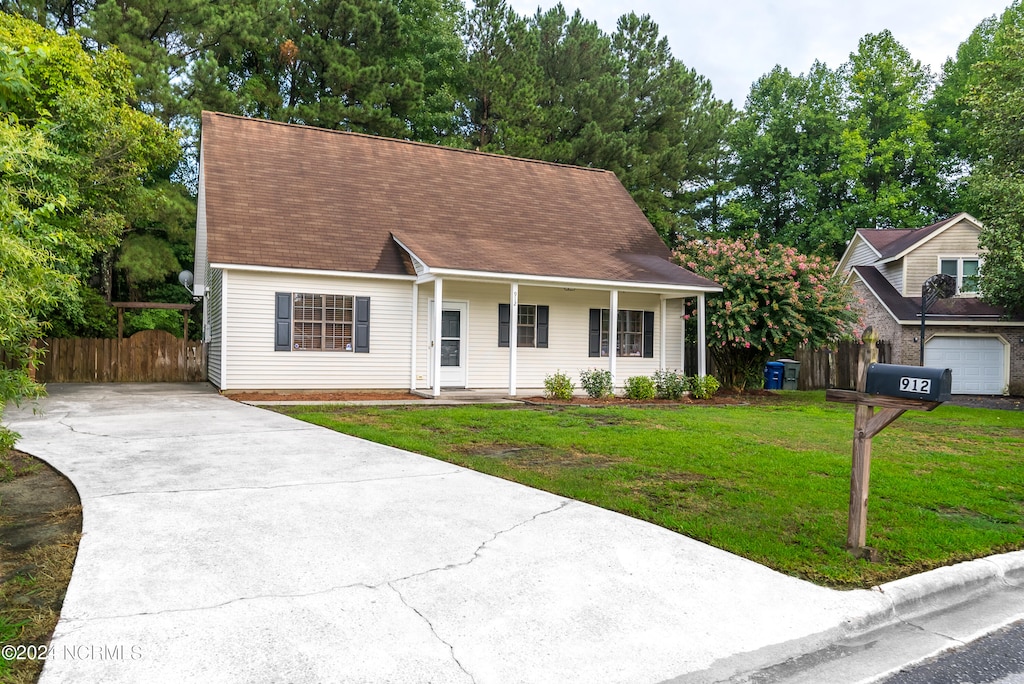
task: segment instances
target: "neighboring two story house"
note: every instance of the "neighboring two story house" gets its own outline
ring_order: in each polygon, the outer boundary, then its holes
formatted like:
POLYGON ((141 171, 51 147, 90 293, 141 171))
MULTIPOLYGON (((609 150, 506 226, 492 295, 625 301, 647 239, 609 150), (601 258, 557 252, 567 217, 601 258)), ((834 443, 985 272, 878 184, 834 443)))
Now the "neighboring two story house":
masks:
POLYGON ((984 256, 977 245, 981 224, 969 214, 961 214, 922 228, 903 230, 858 230, 837 266, 837 272, 846 272, 856 292, 864 301, 866 324, 872 326, 882 339, 892 342, 893 363, 911 365, 920 364, 920 337, 922 288, 926 280, 937 273, 948 274, 957 280, 957 293, 954 298, 938 300, 927 313, 926 322, 924 365, 950 368, 953 372, 953 394, 1024 395, 1024 319, 1007 317, 1002 309, 987 305, 978 296, 978 277, 984 265, 984 256))

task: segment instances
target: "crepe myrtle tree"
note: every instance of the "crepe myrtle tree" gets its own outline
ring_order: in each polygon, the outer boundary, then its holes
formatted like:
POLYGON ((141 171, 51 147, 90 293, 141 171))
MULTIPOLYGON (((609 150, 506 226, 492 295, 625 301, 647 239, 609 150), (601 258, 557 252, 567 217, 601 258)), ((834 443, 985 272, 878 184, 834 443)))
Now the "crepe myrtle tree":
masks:
POLYGON ((859 329, 859 308, 851 288, 840 276, 833 275, 835 264, 831 259, 800 254, 793 248, 778 244, 761 244, 757 233, 741 238, 696 240, 675 251, 678 264, 723 286, 723 294, 707 299, 708 346, 725 387, 740 389, 759 383, 764 365, 773 355, 789 353, 800 344, 819 348, 859 329))

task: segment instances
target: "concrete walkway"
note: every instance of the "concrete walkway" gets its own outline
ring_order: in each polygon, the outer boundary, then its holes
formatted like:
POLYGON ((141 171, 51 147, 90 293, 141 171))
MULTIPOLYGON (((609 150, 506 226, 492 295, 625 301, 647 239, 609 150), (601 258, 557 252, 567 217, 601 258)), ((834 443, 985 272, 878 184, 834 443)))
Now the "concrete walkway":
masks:
POLYGON ((81 493, 84 519, 80 552, 41 682, 542 682, 613 682, 708 681, 756 669, 896 621, 892 591, 838 592, 814 586, 650 524, 410 453, 356 439, 223 398, 206 385, 53 385, 39 412, 9 409, 5 417, 23 436, 18 448, 46 460, 69 477, 81 493))

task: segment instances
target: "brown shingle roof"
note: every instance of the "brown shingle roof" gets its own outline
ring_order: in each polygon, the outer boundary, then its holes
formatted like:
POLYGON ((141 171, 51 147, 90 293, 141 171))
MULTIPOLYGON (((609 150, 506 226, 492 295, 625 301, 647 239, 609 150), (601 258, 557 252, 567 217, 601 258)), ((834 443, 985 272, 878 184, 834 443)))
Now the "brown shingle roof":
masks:
POLYGON ((671 263, 669 251, 613 173, 389 139, 205 112, 202 118, 203 169, 209 261, 216 263, 391 274, 410 273, 394 235, 431 268, 707 287, 718 285, 671 263))
MULTIPOLYGON (((899 320, 920 320, 921 297, 903 297, 874 266, 854 266, 853 269, 895 316, 899 320)), ((975 297, 956 297, 947 299, 938 299, 928 313, 928 317, 939 317, 967 322, 989 321, 1004 318, 1005 310, 999 307, 992 306, 975 297)), ((1018 318, 1008 318, 1008 320, 1021 320, 1018 318)))
POLYGON ((893 242, 912 233, 914 230, 904 229, 858 229, 856 233, 863 238, 876 250, 881 254, 893 242))
POLYGON ((878 251, 882 260, 888 259, 897 255, 925 239, 963 214, 952 217, 948 217, 927 226, 913 229, 857 229, 857 234, 864 238, 868 243, 878 251))

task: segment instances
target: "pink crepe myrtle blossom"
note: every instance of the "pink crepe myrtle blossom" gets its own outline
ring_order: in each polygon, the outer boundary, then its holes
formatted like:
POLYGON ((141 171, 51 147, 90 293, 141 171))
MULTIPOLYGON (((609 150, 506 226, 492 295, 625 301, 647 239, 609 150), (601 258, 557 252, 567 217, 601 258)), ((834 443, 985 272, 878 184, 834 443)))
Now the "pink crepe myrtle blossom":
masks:
MULTIPOLYGON (((757 377, 764 362, 773 354, 777 356, 792 353, 795 346, 804 343, 820 348, 853 331, 860 314, 850 287, 833 275, 834 264, 831 260, 804 256, 791 247, 761 242, 759 235, 731 239, 704 239, 684 244, 674 253, 677 262, 719 283, 725 291, 720 295, 709 295, 706 300, 708 325, 706 332, 712 354, 725 386, 742 387, 748 378, 757 377)), ((695 301, 689 299, 684 314, 685 321, 695 314, 695 301)))

